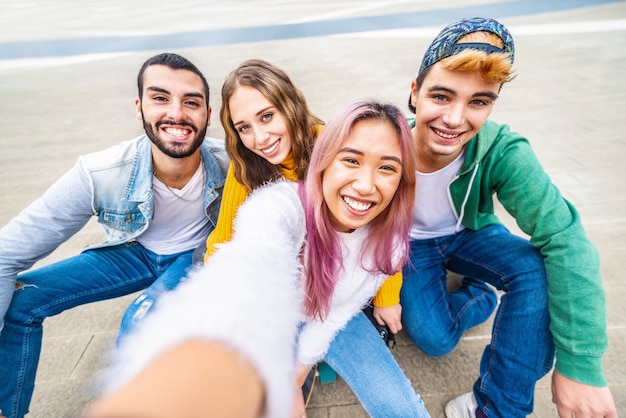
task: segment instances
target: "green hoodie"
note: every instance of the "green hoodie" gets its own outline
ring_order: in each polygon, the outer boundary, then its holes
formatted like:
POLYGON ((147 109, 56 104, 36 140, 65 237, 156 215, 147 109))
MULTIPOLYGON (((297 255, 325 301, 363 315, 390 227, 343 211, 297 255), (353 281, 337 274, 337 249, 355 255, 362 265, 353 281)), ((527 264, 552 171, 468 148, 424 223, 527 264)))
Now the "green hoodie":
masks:
POLYGON ((605 299, 599 267, 599 258, 596 248, 586 235, 577 211, 560 193, 540 164, 526 139, 518 134, 510 131, 508 126, 487 121, 475 137, 466 146, 465 161, 457 176, 450 186, 450 192, 457 212, 465 227, 476 230, 491 224, 500 223, 494 212, 493 196, 494 192, 503 206, 515 219, 520 229, 530 237, 530 241, 544 255, 548 281, 549 304, 551 323, 550 327, 556 347, 556 367, 559 372, 572 379, 589 385, 602 386, 607 385, 602 368, 602 356, 607 346, 605 299))

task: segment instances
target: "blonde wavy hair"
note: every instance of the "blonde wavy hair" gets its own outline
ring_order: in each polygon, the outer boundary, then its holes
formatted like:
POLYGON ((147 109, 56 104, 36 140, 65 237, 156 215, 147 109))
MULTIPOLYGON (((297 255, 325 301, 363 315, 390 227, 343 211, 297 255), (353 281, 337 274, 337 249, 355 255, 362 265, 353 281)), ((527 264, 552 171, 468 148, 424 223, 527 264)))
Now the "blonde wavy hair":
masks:
POLYGON ((240 139, 232 120, 229 100, 239 86, 248 86, 257 90, 281 112, 286 121, 292 143, 292 150, 296 165, 296 172, 299 180, 305 176, 313 146, 318 134, 318 127, 324 123, 310 111, 303 95, 284 71, 266 61, 259 59, 250 59, 242 63, 232 72, 227 77, 222 88, 222 102, 220 112, 220 119, 225 131, 225 138, 226 150, 234 165, 234 174, 237 181, 244 185, 249 192, 266 183, 282 176, 278 167, 246 148, 240 139))

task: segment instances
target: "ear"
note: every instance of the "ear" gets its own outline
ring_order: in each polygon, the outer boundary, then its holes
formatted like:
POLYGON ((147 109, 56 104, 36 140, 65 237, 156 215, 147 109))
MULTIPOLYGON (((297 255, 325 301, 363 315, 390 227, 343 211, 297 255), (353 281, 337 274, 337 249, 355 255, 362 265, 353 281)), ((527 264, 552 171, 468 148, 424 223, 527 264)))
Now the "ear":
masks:
POLYGON ((207 127, 211 125, 211 121, 212 109, 210 105, 207 110, 207 127))
POLYGON ((415 79, 413 79, 411 83, 411 97, 410 102, 411 100, 411 105, 415 108, 416 108, 417 100, 417 83, 415 79))
POLYGON ((137 119, 141 121, 143 120, 142 116, 141 105, 141 101, 138 96, 137 98, 136 96, 135 101, 136 111, 136 115, 137 119))

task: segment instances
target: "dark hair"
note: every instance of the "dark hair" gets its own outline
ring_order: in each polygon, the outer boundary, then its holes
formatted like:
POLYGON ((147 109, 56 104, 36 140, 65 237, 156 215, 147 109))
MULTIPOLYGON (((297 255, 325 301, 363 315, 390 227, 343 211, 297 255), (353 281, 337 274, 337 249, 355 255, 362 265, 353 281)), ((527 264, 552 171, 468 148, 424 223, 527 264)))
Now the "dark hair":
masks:
POLYGON ((185 58, 175 53, 161 53, 146 60, 139 71, 137 78, 138 94, 139 99, 142 100, 143 88, 143 76, 146 69, 152 65, 163 65, 175 70, 187 70, 192 72, 199 76, 202 81, 205 91, 206 103, 207 109, 209 106, 209 86, 207 81, 203 74, 195 65, 185 58))

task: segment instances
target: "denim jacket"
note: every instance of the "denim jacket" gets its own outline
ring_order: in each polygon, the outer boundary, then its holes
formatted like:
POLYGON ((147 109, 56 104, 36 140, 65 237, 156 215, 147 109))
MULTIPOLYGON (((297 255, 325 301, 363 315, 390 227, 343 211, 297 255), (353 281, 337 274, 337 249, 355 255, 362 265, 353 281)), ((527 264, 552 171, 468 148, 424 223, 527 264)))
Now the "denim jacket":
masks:
MULTIPOLYGON (((105 150, 79 157, 75 165, 58 180, 42 195, 0 230, 0 325, 13 295, 17 274, 31 267, 34 263, 50 254, 61 244, 78 232, 95 215, 106 233, 106 241, 89 247, 96 248, 116 245, 132 241, 147 229, 153 217, 152 164, 151 141, 144 135, 105 150)), ((217 221, 222 191, 229 162, 222 140, 206 138, 200 149, 206 173, 204 202, 207 216, 214 227, 217 221)))

